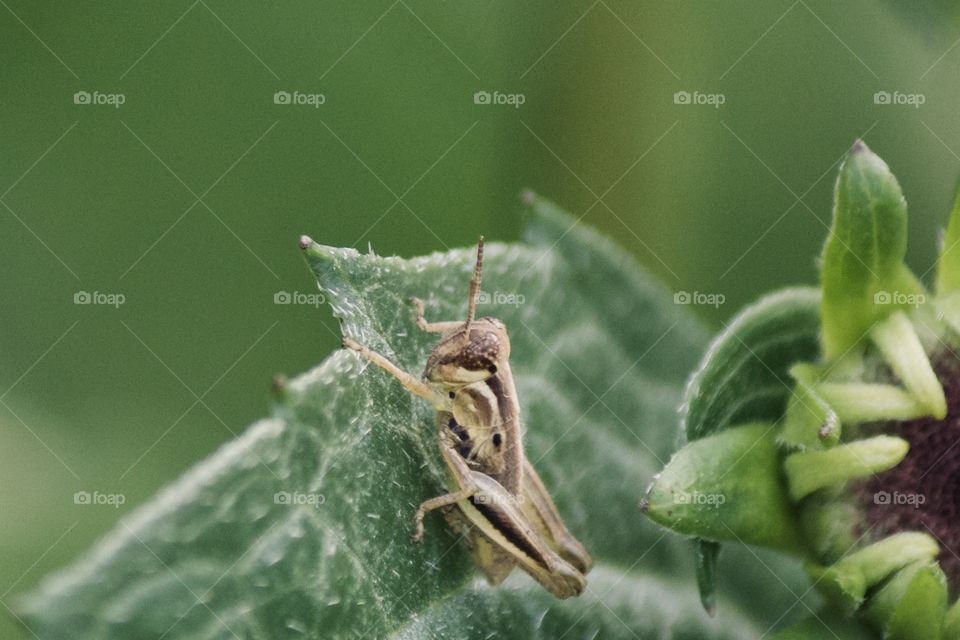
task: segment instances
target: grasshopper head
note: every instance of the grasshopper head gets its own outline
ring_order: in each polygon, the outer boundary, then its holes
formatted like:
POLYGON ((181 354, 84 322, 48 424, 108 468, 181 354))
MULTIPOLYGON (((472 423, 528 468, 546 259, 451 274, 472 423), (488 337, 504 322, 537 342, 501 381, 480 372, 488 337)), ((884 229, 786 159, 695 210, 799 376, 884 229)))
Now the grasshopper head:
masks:
POLYGON ((428 359, 424 375, 426 379, 432 382, 459 385, 483 380, 496 374, 508 361, 510 353, 510 345, 505 325, 496 318, 484 317, 472 321, 469 325, 445 335, 433 350, 428 359))
POLYGON ((489 378, 507 366, 511 348, 505 325, 500 320, 491 317, 475 318, 475 314, 482 275, 484 241, 482 235, 478 242, 476 263, 469 290, 467 318, 463 326, 444 335, 429 356, 424 374, 425 378, 431 382, 454 385, 468 384, 489 378))

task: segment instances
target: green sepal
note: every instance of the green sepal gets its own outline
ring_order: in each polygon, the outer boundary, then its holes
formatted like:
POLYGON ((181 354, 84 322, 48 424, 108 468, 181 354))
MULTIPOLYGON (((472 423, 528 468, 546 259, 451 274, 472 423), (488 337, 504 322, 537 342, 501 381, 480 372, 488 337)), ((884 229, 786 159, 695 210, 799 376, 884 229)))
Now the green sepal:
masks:
POLYGON ((929 414, 929 409, 918 401, 915 396, 894 385, 850 382, 852 383, 824 383, 817 388, 821 397, 836 413, 841 421, 852 423, 858 423, 878 421, 898 421, 915 419, 929 414))
POLYGON ((845 488, 819 491, 815 500, 805 500, 799 505, 801 523, 803 527, 804 536, 811 548, 813 555, 825 564, 836 562, 855 547, 861 534, 859 529, 863 519, 861 509, 852 501, 845 488))
POLYGON ((943 388, 933 368, 914 327, 910 320, 904 312, 899 310, 874 326, 870 333, 872 339, 883 355, 885 360, 920 404, 926 408, 930 415, 940 420, 946 417, 947 407, 943 388))
POLYGON ((892 535, 847 555, 829 567, 808 564, 807 569, 814 580, 817 588, 827 597, 828 601, 847 612, 852 612, 860 607, 868 589, 878 584, 896 571, 914 562, 927 562, 933 560, 939 552, 938 544, 930 535, 917 532, 905 532, 892 535))
POLYGON ((716 598, 715 589, 716 569, 721 548, 719 543, 698 538, 693 541, 697 584, 701 602, 705 611, 713 618, 716 614, 716 598))
POLYGON ((802 554, 806 549, 800 535, 800 529, 782 478, 779 451, 773 439, 775 428, 771 423, 753 423, 732 428, 687 444, 674 454, 664 469, 655 477, 646 494, 644 509, 652 520, 681 534, 696 536, 713 541, 737 541, 802 554))
POLYGON ((944 629, 943 636, 944 640, 960 640, 960 600, 957 600, 947 611, 944 618, 944 629))
POLYGON ((789 487, 790 498, 797 501, 818 490, 828 487, 841 485, 850 480, 872 475, 889 469, 897 465, 905 456, 909 448, 909 442, 898 437, 881 435, 870 438, 858 440, 822 451, 803 451, 788 455, 784 461, 784 467, 789 487))
POLYGON ((952 210, 938 261, 936 288, 938 297, 960 289, 960 187, 956 192, 952 210))
POLYGON ((948 589, 946 576, 936 562, 920 562, 908 566, 900 570, 870 598, 865 611, 866 618, 876 625, 887 640, 941 640, 943 635, 944 618, 947 608, 948 589))
POLYGON ((952 291, 948 293, 939 295, 935 301, 935 305, 937 318, 951 330, 955 336, 960 336, 960 291, 952 291))
POLYGON ((781 418, 791 394, 788 370, 795 362, 816 360, 819 356, 820 308, 820 292, 815 288, 785 288, 765 296, 741 311, 712 342, 687 384, 681 409, 681 427, 683 437, 690 442, 736 425, 759 420, 777 421, 781 418))
POLYGON ((804 450, 809 449, 820 449, 834 445, 839 441, 841 430, 841 422, 836 412, 822 396, 816 386, 820 368, 810 363, 798 363, 790 368, 789 373, 796 383, 788 403, 783 425, 777 437, 778 443, 789 448, 804 450))
POLYGON ((835 187, 833 221, 823 254, 821 281, 823 293, 822 312, 824 352, 828 360, 837 358, 863 339, 874 323, 905 304, 909 296, 923 293, 923 287, 903 263, 907 239, 907 208, 900 186, 887 165, 862 142, 858 141, 850 151, 840 170, 835 187))

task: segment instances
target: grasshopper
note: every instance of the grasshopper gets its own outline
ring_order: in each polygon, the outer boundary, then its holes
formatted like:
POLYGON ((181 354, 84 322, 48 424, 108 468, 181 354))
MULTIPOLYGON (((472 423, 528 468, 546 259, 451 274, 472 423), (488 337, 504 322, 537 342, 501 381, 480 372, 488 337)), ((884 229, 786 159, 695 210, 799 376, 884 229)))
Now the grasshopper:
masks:
POLYGON ((492 585, 500 584, 517 565, 561 600, 582 593, 586 585, 585 575, 592 567, 592 559, 581 543, 567 530, 545 486, 524 453, 519 405, 509 362, 510 344, 505 324, 494 317, 475 318, 483 264, 483 237, 478 243, 476 263, 470 284, 466 321, 427 322, 422 301, 414 298, 417 325, 423 331, 443 334, 429 355, 422 379, 404 371, 382 355, 345 336, 343 344, 396 378, 407 390, 429 402, 436 411, 438 444, 449 474, 451 492, 424 501, 415 512, 413 542, 422 540, 424 514, 441 508, 451 526, 467 538, 475 560, 492 585))

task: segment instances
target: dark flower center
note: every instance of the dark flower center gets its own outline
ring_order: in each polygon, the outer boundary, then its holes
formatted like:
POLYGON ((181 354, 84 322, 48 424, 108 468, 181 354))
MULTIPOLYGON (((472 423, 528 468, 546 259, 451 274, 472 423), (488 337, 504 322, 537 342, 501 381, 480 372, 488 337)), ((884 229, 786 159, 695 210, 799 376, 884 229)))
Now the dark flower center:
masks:
POLYGON ((954 591, 960 588, 960 357, 949 351, 934 358, 934 369, 943 385, 948 405, 948 415, 943 421, 928 418, 885 424, 881 431, 904 438, 911 445, 908 454, 899 465, 860 484, 857 489, 865 515, 862 531, 871 541, 901 531, 916 531, 929 534, 939 542, 941 549, 939 561, 954 591))

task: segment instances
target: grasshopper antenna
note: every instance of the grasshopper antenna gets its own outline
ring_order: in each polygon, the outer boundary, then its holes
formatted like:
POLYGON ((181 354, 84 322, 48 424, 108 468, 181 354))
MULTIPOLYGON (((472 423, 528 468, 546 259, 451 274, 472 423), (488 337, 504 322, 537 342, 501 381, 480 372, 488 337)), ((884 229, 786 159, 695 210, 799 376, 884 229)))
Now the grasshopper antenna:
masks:
POLYGON ((470 326, 474 319, 475 315, 478 295, 480 291, 482 276, 484 237, 480 236, 477 249, 477 257, 476 264, 473 276, 470 282, 467 317, 464 328, 468 335, 470 326))

